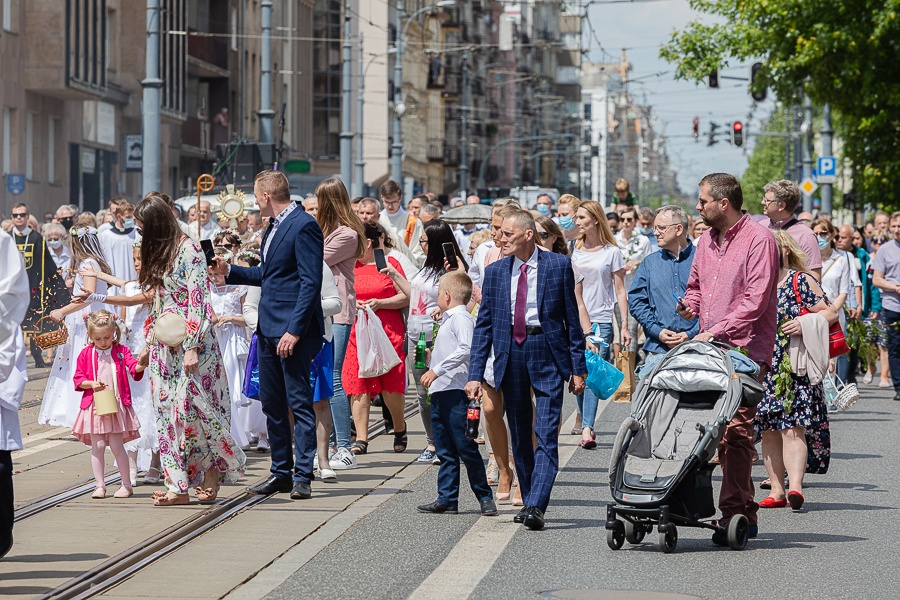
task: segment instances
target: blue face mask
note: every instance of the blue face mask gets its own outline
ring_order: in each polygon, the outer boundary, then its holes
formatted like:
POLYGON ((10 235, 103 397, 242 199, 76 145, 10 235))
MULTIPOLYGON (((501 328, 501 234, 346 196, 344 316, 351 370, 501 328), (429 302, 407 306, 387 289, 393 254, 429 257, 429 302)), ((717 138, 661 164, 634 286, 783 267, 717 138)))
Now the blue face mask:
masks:
POLYGON ((125 229, 133 228, 135 224, 135 223, 134 219, 125 219, 123 225, 125 229))
POLYGON ((828 239, 826 238, 818 237, 817 235, 817 239, 819 250, 823 250, 829 247, 830 243, 828 239))
POLYGON ((543 216, 549 216, 550 212, 550 208, 548 205, 544 204, 537 204, 536 209, 538 213, 543 216))
POLYGON ((644 227, 638 227, 637 229, 640 234, 647 236, 651 235, 653 233, 653 229, 652 228, 644 227))
POLYGON ((562 229, 566 231, 571 231, 575 226, 573 218, 570 216, 559 216, 559 224, 562 229))

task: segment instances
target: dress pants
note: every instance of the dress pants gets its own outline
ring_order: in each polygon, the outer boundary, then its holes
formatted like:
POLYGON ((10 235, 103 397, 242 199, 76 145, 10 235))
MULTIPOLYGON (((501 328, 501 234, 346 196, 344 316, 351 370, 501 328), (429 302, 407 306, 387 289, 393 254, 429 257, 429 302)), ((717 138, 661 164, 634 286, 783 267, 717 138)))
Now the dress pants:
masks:
POLYGON ((438 474, 438 501, 445 506, 457 507, 460 487, 460 459, 465 464, 470 486, 479 501, 490 500, 494 497, 487 481, 485 466, 477 442, 465 436, 468 399, 462 390, 447 390, 433 393, 430 397, 431 403, 430 414, 436 452, 441 461, 438 474))
POLYGON ((509 357, 501 385, 504 398, 504 407, 510 429, 514 460, 525 507, 536 506, 546 512, 554 482, 558 472, 558 438, 565 381, 552 358, 543 333, 528 335, 521 345, 512 340, 509 357), (533 445, 533 432, 537 439, 537 449, 533 445), (536 420, 532 429, 532 417, 534 413, 536 420), (532 390, 534 394, 534 409, 531 400, 532 390))
POLYGON ((745 515, 751 524, 756 524, 759 506, 754 500, 755 491, 752 480, 753 457, 755 450, 753 441, 754 437, 753 421, 756 413, 756 407, 742 407, 737 412, 734 418, 727 426, 718 448, 718 455, 723 475, 719 501, 719 507, 724 521, 737 514, 745 515))
POLYGON ((322 348, 323 337, 300 338, 294 347, 291 355, 285 358, 278 357, 277 348, 280 338, 258 336, 260 379, 260 401, 266 418, 272 464, 271 473, 283 481, 290 480, 309 483, 313 478, 313 461, 316 444, 316 433, 312 391, 309 376, 312 361, 322 348), (294 415, 293 435, 290 428, 289 411, 294 415))
POLYGON ((0 556, 2 556, 8 551, 12 544, 12 532, 14 521, 13 467, 11 456, 11 451, 4 450, 0 450, 0 556))

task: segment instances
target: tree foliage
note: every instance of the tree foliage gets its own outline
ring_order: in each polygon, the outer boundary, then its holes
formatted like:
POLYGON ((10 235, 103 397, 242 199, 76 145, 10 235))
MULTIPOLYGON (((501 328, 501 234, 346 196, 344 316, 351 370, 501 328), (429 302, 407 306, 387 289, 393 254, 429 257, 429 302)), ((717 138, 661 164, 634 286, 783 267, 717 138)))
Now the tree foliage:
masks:
POLYGON ((900 69, 895 68, 900 51, 900 0, 701 0, 691 0, 690 5, 695 11, 717 17, 723 24, 711 24, 696 20, 674 35, 660 51, 661 56, 676 65, 676 77, 700 82, 713 70, 724 68, 732 62, 762 61, 764 65, 756 87, 768 86, 782 103, 796 103, 804 90, 818 106, 828 101, 840 116, 838 132, 844 143, 844 152, 853 165, 857 196, 874 203, 900 208, 900 69))
MULTIPOLYGON (((751 199, 751 212, 762 212, 762 206, 752 204, 753 199, 762 198, 763 188, 768 182, 784 178, 785 156, 785 138, 775 137, 757 137, 755 145, 748 161, 748 166, 741 178, 741 184, 746 198, 751 199)), ((784 111, 775 110, 766 125, 763 132, 782 133, 786 131, 784 111)))

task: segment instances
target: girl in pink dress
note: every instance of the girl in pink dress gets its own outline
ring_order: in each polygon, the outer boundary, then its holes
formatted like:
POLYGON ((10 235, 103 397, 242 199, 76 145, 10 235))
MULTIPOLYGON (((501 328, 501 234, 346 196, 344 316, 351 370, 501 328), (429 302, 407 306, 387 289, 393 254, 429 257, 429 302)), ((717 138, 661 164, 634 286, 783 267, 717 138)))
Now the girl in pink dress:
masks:
POLYGON ((140 438, 140 425, 132 405, 128 374, 136 381, 142 378, 145 367, 139 364, 127 347, 119 343, 120 332, 113 314, 105 310, 96 310, 86 317, 87 336, 91 343, 85 347, 78 356, 74 378, 75 389, 84 392, 72 431, 73 435, 91 448, 92 469, 98 485, 91 498, 100 499, 105 498, 106 492, 104 477, 105 466, 104 453, 107 446, 112 450, 121 475, 122 487, 113 494, 117 498, 126 498, 132 496, 132 487, 129 472, 129 460, 123 443, 140 438), (115 392, 118 408, 117 412, 101 416, 95 413, 94 393, 109 389, 115 392))

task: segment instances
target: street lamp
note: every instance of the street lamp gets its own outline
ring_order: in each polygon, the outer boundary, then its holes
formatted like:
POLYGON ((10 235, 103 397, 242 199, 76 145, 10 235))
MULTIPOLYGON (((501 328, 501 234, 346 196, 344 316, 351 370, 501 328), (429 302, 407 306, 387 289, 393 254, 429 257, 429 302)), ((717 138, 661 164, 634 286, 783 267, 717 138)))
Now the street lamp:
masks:
POLYGON ((402 86, 403 79, 402 68, 404 41, 408 28, 412 21, 421 14, 432 11, 437 8, 452 6, 456 4, 456 0, 441 0, 431 5, 421 8, 410 15, 404 24, 403 17, 404 9, 402 0, 397 0, 396 17, 395 23, 397 37, 395 42, 396 56, 394 70, 394 92, 393 141, 391 148, 391 178, 403 187, 402 174, 402 156, 403 146, 402 142, 401 119, 405 111, 405 105, 403 101, 402 86))

